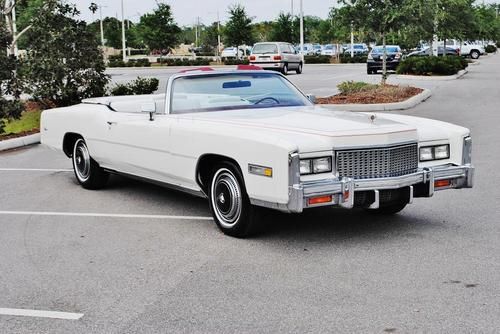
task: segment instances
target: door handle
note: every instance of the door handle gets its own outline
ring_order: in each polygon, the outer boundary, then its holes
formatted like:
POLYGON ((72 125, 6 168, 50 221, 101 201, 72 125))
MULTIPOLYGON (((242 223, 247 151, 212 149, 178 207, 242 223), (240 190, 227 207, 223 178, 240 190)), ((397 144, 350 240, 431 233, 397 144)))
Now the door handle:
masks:
POLYGON ((116 123, 118 122, 107 121, 107 123, 109 126, 114 125, 118 124, 116 123))

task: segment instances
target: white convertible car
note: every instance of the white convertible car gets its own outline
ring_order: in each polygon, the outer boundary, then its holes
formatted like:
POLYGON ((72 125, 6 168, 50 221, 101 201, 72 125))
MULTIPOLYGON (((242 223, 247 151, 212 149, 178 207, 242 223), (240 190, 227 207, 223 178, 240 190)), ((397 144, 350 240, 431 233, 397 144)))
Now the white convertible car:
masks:
POLYGON ((431 197, 436 190, 472 188, 474 168, 471 164, 471 137, 468 129, 440 121, 394 114, 339 112, 315 105, 281 74, 248 66, 230 70, 203 68, 174 75, 168 81, 166 94, 122 97, 107 97, 84 100, 80 105, 44 111, 42 115, 42 143, 63 151, 72 161, 77 180, 84 188, 95 189, 104 187, 110 173, 118 173, 157 183, 208 198, 213 218, 220 229, 228 235, 244 237, 256 229, 262 207, 296 213, 319 206, 358 207, 388 214, 399 212, 416 197, 431 197))

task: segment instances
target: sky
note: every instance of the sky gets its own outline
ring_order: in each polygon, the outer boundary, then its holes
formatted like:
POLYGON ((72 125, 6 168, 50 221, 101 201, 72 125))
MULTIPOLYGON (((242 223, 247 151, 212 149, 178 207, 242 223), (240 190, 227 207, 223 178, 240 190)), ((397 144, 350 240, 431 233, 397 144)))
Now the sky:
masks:
MULTIPOLYGON (((292 0, 180 0, 123 0, 124 6, 125 17, 133 21, 138 21, 138 18, 143 14, 154 9, 157 1, 163 2, 171 5, 176 22, 180 25, 193 25, 196 21, 196 17, 200 17, 200 23, 208 24, 217 21, 217 10, 219 13, 221 22, 225 22, 228 17, 228 6, 238 3, 242 4, 246 8, 248 16, 255 17, 254 21, 256 22, 275 19, 281 11, 290 12, 291 8, 292 0)), ((112 16, 121 18, 121 0, 68 0, 76 4, 81 13, 81 18, 87 21, 92 21, 99 18, 99 13, 97 12, 94 19, 92 14, 88 8, 90 3, 94 2, 102 6, 103 17, 112 16)), ((314 15, 322 18, 326 18, 329 12, 329 8, 337 4, 335 0, 303 0, 304 12, 305 15, 314 15)), ((293 0, 294 6, 294 12, 298 14, 299 6, 299 0, 293 0)))
MULTIPOLYGON (((287 12, 291 11, 292 1, 294 5, 294 13, 298 13, 300 0, 183 0, 123 0, 124 6, 125 17, 133 21, 137 21, 142 14, 152 11, 156 6, 156 2, 163 2, 171 5, 176 22, 182 26, 190 26, 195 24, 197 17, 200 17, 200 23, 208 25, 213 22, 217 21, 217 12, 219 12, 221 22, 225 22, 228 17, 227 11, 229 6, 239 3, 245 7, 249 16, 254 17, 254 22, 272 20, 276 18, 281 11, 287 12)), ((66 0, 76 4, 81 13, 81 18, 89 22, 98 19, 100 13, 96 13, 94 17, 88 8, 90 3, 94 2, 102 6, 103 17, 110 16, 121 18, 121 0, 66 0)), ((303 0, 304 14, 318 16, 322 18, 327 18, 330 8, 334 6, 339 6, 336 0, 303 0)), ((479 0, 475 3, 495 3, 500 1, 500 0, 479 0)))

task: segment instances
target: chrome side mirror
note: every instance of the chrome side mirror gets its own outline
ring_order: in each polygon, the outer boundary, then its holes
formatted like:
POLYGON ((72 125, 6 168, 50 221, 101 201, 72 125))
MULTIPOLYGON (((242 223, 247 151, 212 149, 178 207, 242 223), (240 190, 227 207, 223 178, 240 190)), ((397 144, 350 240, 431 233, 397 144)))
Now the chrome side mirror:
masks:
POLYGON ((312 94, 307 94, 306 96, 309 100, 310 102, 315 103, 316 103, 316 96, 312 94))
POLYGON ((153 102, 148 102, 141 105, 141 112, 145 113, 149 113, 150 118, 149 119, 150 121, 154 121, 154 115, 156 112, 156 104, 153 102))

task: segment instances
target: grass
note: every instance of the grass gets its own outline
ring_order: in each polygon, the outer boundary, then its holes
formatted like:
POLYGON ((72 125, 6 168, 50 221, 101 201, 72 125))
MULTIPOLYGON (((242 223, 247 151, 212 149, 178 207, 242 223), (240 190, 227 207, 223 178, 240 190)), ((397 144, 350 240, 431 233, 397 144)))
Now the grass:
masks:
POLYGON ((21 118, 17 120, 11 120, 10 122, 6 122, 6 125, 4 129, 4 133, 0 135, 0 138, 23 133, 25 132, 29 132, 40 128, 40 119, 41 111, 27 111, 23 112, 21 118))

